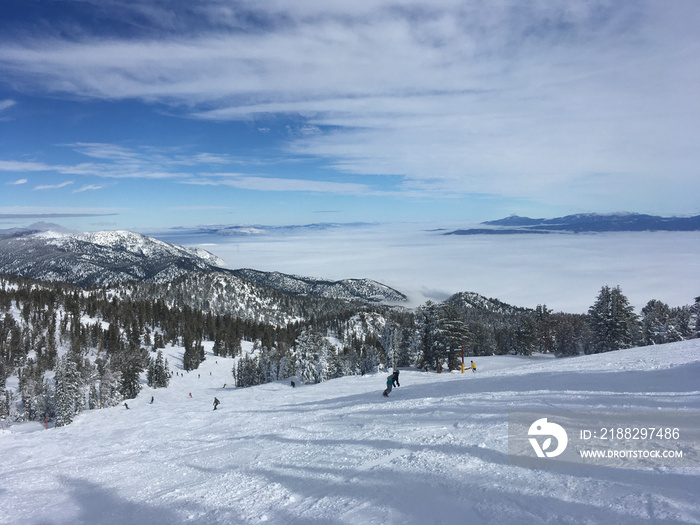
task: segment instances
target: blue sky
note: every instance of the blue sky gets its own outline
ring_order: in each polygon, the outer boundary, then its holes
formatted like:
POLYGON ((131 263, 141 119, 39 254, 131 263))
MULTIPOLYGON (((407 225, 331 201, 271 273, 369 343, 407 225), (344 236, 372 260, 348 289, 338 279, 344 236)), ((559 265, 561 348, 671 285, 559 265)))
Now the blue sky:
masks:
POLYGON ((689 0, 553 2, 443 0, 330 2, 318 0, 222 1, 4 0, 0 20, 0 229, 47 221, 85 230, 122 228, 140 231, 210 224, 262 223, 271 225, 361 221, 468 221, 494 219, 513 214, 548 217, 571 213, 626 211, 670 215, 700 214, 700 59, 700 2, 689 0))

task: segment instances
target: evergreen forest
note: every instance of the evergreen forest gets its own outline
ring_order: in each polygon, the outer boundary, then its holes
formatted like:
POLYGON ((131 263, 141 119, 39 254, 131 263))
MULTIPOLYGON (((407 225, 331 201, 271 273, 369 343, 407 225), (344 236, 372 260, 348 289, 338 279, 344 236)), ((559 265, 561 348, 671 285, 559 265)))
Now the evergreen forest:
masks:
POLYGON ((516 307, 472 293, 458 293, 443 302, 428 302, 415 309, 381 304, 292 294, 258 285, 230 290, 209 275, 186 276, 165 284, 130 283, 111 287, 83 287, 0 275, 0 418, 54 422, 56 426, 67 425, 80 411, 115 406, 135 397, 146 383, 153 388, 167 388, 172 374, 192 372, 206 358, 204 343, 210 344, 214 356, 235 357, 231 382, 241 388, 292 377, 304 383, 316 383, 347 375, 362 374, 393 367, 411 367, 438 372, 457 370, 473 356, 545 353, 566 357, 683 340, 700 336, 700 297, 691 305, 676 307, 651 299, 637 315, 619 287, 603 286, 586 314, 555 312, 541 304, 534 309, 516 307), (166 345, 181 348, 181 360, 172 364, 163 355, 166 345), (242 341, 252 342, 252 351, 242 352, 242 341))

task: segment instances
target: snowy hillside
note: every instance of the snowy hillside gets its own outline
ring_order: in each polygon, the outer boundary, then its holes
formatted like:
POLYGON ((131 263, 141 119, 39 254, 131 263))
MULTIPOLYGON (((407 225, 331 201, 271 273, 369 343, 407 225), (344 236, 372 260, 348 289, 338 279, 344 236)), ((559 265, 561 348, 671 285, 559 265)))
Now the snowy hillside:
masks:
POLYGON ((221 259, 201 249, 192 249, 168 243, 128 231, 108 231, 74 234, 45 231, 16 237, 0 238, 0 273, 28 277, 39 280, 66 282, 82 286, 97 285, 108 285, 132 280, 155 282, 167 282, 189 272, 208 272, 216 270, 224 263, 221 259))
POLYGON ((255 284, 290 294, 379 303, 401 303, 407 301, 407 297, 397 290, 369 279, 328 280, 247 269, 225 269, 225 261, 205 250, 173 244, 129 231, 109 231, 74 233, 30 230, 13 234, 4 234, 0 230, 0 273, 39 280, 70 283, 80 286, 107 286, 130 282, 167 283, 188 275, 224 274, 217 280, 224 280, 233 275, 255 284))
POLYGON ((507 439, 509 410, 664 409, 700 409, 700 340, 565 359, 497 356, 477 358, 477 374, 436 374, 403 369, 399 386, 387 400, 381 397, 386 373, 347 377, 292 389, 287 381, 243 389, 231 388, 233 360, 209 355, 197 371, 182 373, 182 349, 168 347, 170 367, 176 373, 168 389, 144 389, 129 405, 81 413, 70 426, 45 430, 37 423, 17 424, 0 431, 3 473, 0 488, 0 524, 254 524, 426 524, 593 523, 616 524, 663 523, 700 523, 700 468, 644 468, 571 467, 539 470, 509 466, 507 439), (211 410, 215 395, 222 402, 217 411, 211 410))
POLYGON ((234 274, 261 285, 284 291, 290 293, 351 300, 361 299, 373 302, 394 302, 398 303, 407 301, 407 297, 399 291, 377 282, 369 279, 347 279, 336 281, 309 278, 301 276, 284 274, 277 272, 266 272, 250 269, 233 270, 234 274))

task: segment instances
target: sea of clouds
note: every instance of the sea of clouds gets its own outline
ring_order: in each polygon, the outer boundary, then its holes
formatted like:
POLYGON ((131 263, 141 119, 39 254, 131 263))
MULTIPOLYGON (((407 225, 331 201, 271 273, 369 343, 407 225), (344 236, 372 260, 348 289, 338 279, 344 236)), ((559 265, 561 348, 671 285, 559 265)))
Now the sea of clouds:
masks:
POLYGON ((230 268, 249 268, 337 280, 348 278, 370 278, 391 286, 409 296, 410 306, 418 306, 427 300, 440 301, 457 292, 471 291, 518 306, 531 307, 543 304, 556 311, 583 313, 593 304, 602 285, 619 286, 638 312, 651 299, 661 300, 672 306, 691 304, 700 293, 700 232, 625 232, 578 234, 522 235, 445 235, 452 225, 402 224, 337 225, 326 229, 297 228, 264 231, 260 233, 229 236, 206 234, 158 235, 164 240, 202 247, 222 258, 230 268))

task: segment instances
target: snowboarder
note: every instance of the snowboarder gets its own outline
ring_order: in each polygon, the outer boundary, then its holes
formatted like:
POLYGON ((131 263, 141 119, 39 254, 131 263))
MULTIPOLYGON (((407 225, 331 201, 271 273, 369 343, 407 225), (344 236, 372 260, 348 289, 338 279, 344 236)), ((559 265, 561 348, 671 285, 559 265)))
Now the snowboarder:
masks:
POLYGON ((471 368, 473 373, 475 373, 476 369, 476 365, 474 361, 472 359, 471 364, 471 368))
POLYGON ((216 410, 218 405, 220 404, 220 401, 215 396, 213 406, 214 404, 214 409, 212 410, 216 410))
POLYGON ((394 374, 390 374, 392 375, 387 376, 387 380, 386 382, 387 388, 384 390, 383 395, 384 397, 388 397, 389 393, 392 391, 394 378, 394 374))
POLYGON ((393 377, 393 381, 392 382, 394 387, 398 387, 400 386, 399 381, 399 370, 397 367, 394 371, 393 377))

